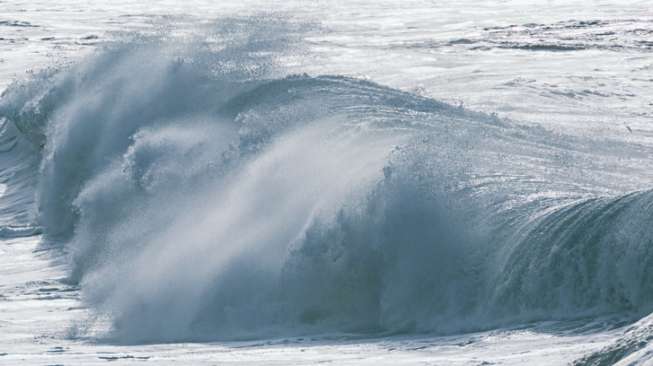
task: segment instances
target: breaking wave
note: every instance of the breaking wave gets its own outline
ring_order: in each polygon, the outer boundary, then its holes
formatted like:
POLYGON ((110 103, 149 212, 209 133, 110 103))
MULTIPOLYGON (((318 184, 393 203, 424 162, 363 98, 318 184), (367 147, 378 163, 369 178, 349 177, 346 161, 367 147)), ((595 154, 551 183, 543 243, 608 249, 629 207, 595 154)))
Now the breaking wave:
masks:
POLYGON ((653 192, 634 177, 649 169, 650 148, 609 140, 600 141, 522 125, 361 80, 340 76, 276 75, 275 58, 288 51, 288 40, 275 24, 254 24, 237 37, 231 32, 217 34, 228 41, 177 43, 148 38, 110 46, 73 67, 43 72, 8 89, 0 102, 0 118, 4 119, 2 180, 7 185, 1 214, 24 216, 25 225, 39 224, 46 240, 70 254, 70 281, 81 284, 85 302, 112 325, 105 337, 122 342, 139 342, 234 338, 333 333, 458 332, 544 319, 567 319, 616 313, 643 316, 653 311, 653 192))

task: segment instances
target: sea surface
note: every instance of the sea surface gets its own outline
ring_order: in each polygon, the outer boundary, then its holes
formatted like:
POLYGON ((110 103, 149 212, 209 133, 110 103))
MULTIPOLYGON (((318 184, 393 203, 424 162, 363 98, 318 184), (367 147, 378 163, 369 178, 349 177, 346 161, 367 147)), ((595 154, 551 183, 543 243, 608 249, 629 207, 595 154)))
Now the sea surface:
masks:
POLYGON ((653 365, 653 5, 650 1, 582 0, 558 1, 220 1, 0 1, 0 365, 101 365, 105 364, 276 365, 653 365))

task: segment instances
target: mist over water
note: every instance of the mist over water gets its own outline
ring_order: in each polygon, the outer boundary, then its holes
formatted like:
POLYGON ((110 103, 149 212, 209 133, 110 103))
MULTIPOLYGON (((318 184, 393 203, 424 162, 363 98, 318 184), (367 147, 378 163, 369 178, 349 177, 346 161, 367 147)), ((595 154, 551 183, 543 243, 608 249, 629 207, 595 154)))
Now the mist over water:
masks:
POLYGON ((341 76, 285 75, 275 60, 301 51, 301 27, 275 18, 230 19, 183 42, 160 36, 110 44, 78 64, 36 74, 31 81, 10 86, 0 103, 0 113, 13 137, 12 158, 31 184, 9 188, 16 192, 36 190, 34 208, 27 200, 22 210, 42 228, 47 243, 70 254, 70 283, 80 283, 85 301, 100 321, 108 318, 110 326, 99 338, 125 343, 253 338, 310 334, 456 333, 540 320, 559 320, 613 314, 635 318, 653 312, 652 194, 646 178, 651 170, 651 148, 614 139, 583 137, 531 127, 362 80, 341 76))

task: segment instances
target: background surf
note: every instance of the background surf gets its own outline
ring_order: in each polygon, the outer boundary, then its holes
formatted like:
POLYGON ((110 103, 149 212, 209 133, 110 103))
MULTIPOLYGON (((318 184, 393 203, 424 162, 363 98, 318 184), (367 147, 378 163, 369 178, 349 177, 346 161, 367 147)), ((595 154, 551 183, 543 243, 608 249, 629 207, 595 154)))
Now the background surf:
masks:
POLYGON ((569 319, 610 314, 638 318, 653 311, 651 229, 650 146, 613 139, 571 135, 523 125, 366 81, 342 76, 285 75, 275 60, 302 49, 283 21, 225 20, 218 29, 182 43, 159 36, 110 45, 74 66, 37 73, 30 81, 12 85, 1 98, 3 179, 7 191, 2 213, 10 236, 43 229, 47 244, 69 253, 71 260, 70 282, 81 284, 84 298, 99 319, 109 318, 110 330, 102 337, 126 343, 333 333, 462 332, 538 320, 569 319))

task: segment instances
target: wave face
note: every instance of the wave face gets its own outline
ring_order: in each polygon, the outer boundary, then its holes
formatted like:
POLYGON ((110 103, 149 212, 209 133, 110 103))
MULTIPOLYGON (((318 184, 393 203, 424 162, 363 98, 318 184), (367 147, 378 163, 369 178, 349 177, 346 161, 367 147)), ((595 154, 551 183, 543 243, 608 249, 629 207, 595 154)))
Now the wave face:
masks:
POLYGON ((324 333, 457 332, 541 319, 568 319, 606 314, 647 314, 653 310, 653 233, 652 218, 653 192, 632 177, 650 169, 648 148, 609 140, 598 141, 529 127, 345 76, 275 76, 275 58, 290 48, 281 24, 251 23, 238 35, 219 33, 228 42, 191 42, 181 45, 149 39, 111 46, 67 70, 39 73, 29 82, 9 87, 0 104, 0 115, 25 147, 6 151, 3 158, 21 159, 27 187, 10 189, 35 192, 36 212, 28 201, 16 203, 36 217, 47 239, 71 254, 71 281, 81 283, 85 301, 112 325, 106 338, 124 342, 224 339, 324 333))

